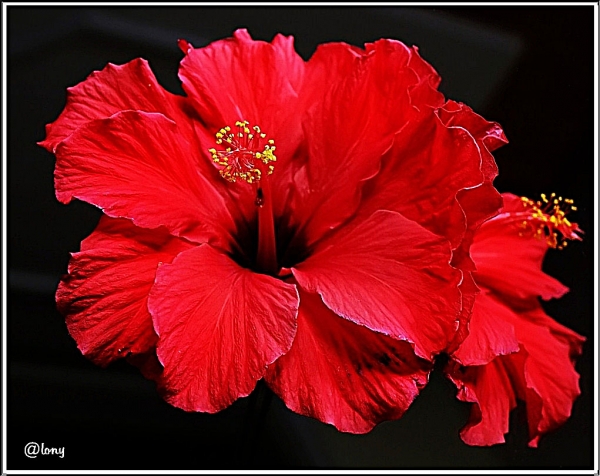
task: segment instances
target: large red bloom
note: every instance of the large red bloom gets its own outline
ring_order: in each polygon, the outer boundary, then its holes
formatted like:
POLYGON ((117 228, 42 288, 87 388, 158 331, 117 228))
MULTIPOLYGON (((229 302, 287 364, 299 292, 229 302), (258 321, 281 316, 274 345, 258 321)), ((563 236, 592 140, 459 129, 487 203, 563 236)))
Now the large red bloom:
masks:
POLYGON ((563 296, 569 290, 555 279, 542 272, 542 262, 548 247, 562 247, 561 235, 566 239, 579 239, 577 225, 570 222, 561 208, 563 198, 543 196, 539 203, 504 193, 504 207, 501 213, 481 226, 471 247, 471 255, 477 267, 475 278, 482 291, 476 300, 469 326, 469 335, 453 354, 447 372, 459 389, 458 399, 474 403, 470 419, 460 436, 466 443, 474 445, 490 445, 504 442, 504 436, 508 431, 509 414, 519 400, 525 402, 529 427, 529 445, 535 448, 541 435, 561 425, 570 415, 573 402, 580 393, 578 382, 579 376, 574 367, 576 357, 580 355, 584 338, 546 315, 539 302, 538 297, 546 300, 563 296))
POLYGON ((292 410, 354 433, 367 432, 380 420, 400 417, 426 382, 433 357, 446 348, 470 310, 473 298, 468 251, 474 228, 497 211, 502 201, 491 183, 497 172, 490 151, 506 141, 498 125, 485 121, 466 106, 444 99, 437 89, 440 78, 417 52, 397 41, 380 40, 361 49, 340 43, 322 45, 307 63, 294 52, 292 38, 277 35, 271 43, 252 40, 245 29, 199 50, 181 40, 184 56, 179 73, 187 97, 174 96, 161 88, 144 59, 118 66, 109 65, 70 90, 64 112, 48 128, 43 146, 56 154, 55 185, 58 199, 65 204, 76 198, 100 207, 106 215, 73 259, 57 293, 58 304, 81 351, 101 366, 127 355, 155 380, 169 403, 186 410, 216 412, 251 392, 262 377, 292 410))

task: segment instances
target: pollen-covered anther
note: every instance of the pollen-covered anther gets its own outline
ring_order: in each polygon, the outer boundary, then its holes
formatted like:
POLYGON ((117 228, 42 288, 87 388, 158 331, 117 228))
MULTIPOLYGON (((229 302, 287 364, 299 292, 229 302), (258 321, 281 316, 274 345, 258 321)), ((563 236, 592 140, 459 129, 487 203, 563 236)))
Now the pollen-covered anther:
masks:
POLYGON ((273 174, 274 166, 270 163, 277 161, 274 152, 276 148, 272 139, 266 139, 266 134, 262 132, 259 126, 250 126, 249 121, 236 121, 234 130, 229 126, 225 126, 215 134, 216 144, 224 147, 224 151, 213 148, 209 149, 213 162, 220 167, 220 173, 222 177, 231 182, 236 182, 238 178, 251 184, 260 181, 263 176, 273 174))
MULTIPOLYGON (((525 197, 521 197, 522 204, 526 210, 525 217, 521 224, 521 228, 525 230, 530 230, 538 238, 545 239, 548 246, 559 249, 563 249, 567 244, 567 240, 582 240, 578 233, 582 233, 577 224, 568 220, 566 216, 570 211, 576 211, 577 209, 573 204, 573 200, 566 199, 553 193, 549 197, 545 194, 541 194, 541 200, 535 201, 525 197)), ((525 233, 521 231, 521 236, 525 233)))

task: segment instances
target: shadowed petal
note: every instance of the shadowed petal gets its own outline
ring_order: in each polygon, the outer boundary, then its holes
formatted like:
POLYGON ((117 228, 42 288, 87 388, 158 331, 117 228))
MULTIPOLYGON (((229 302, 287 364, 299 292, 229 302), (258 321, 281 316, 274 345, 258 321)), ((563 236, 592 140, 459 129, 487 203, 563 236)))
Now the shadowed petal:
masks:
MULTIPOLYGON (((467 367, 461 367, 455 362, 451 362, 448 371, 448 375, 458 388, 457 398, 462 401, 469 402, 474 402, 468 424, 462 429, 460 434, 463 441, 469 445, 480 446, 489 446, 505 442, 504 436, 509 430, 509 417, 510 411, 516 408, 516 396, 511 377, 512 373, 522 372, 518 369, 510 370, 513 362, 505 357, 498 357, 487 365, 467 367)), ((514 364, 522 366, 520 354, 514 364)))
POLYGON ((416 358, 409 344, 391 338, 350 322, 336 315, 325 306, 318 295, 301 292, 297 334, 290 351, 271 365, 265 378, 269 385, 283 400, 291 410, 333 425, 339 430, 352 433, 367 433, 380 421, 399 418, 412 402, 426 382, 429 368, 426 362, 416 358))
POLYGON ((466 229, 460 245, 454 250, 453 265, 465 269, 474 270, 474 265, 469 256, 469 251, 474 235, 484 221, 496 215, 502 207, 502 197, 492 184, 498 173, 498 168, 491 152, 508 142, 501 127, 496 123, 485 120, 464 104, 449 100, 437 113, 440 119, 446 127, 466 130, 472 136, 478 147, 481 159, 480 169, 482 174, 482 183, 474 187, 466 187, 457 194, 457 202, 453 207, 453 215, 457 217, 463 212, 466 220, 466 229))
MULTIPOLYGON (((570 416, 574 400, 580 395, 579 376, 574 367, 574 358, 581 354, 584 338, 572 332, 560 332, 554 323, 545 328, 531 322, 531 313, 526 313, 516 326, 518 338, 527 353, 524 366, 525 394, 530 434, 529 446, 537 447, 540 436, 562 425, 570 416)), ((540 309, 534 312, 538 317, 544 311, 540 309)), ((547 316, 547 321, 554 321, 547 316)))
POLYGON ((382 40, 367 46, 366 52, 343 44, 331 44, 320 47, 307 64, 307 75, 310 80, 331 85, 321 88, 320 99, 309 112, 304 124, 308 147, 308 157, 305 180, 297 183, 297 191, 291 206, 298 221, 298 232, 304 242, 309 245, 318 240, 327 232, 344 222, 357 208, 360 200, 362 183, 376 174, 379 170, 381 157, 392 145, 394 134, 409 122, 414 111, 411 106, 408 88, 418 82, 415 72, 408 67, 410 50, 400 43, 389 40, 382 40))
POLYGON ((471 318, 468 325, 468 335, 452 357, 463 365, 482 365, 491 361, 497 356, 517 352, 519 347, 514 328, 510 322, 513 318, 513 312, 509 308, 495 300, 486 293, 481 293, 476 298, 471 318))
POLYGON ((543 313, 540 308, 529 313, 496 315, 500 319, 504 319, 513 326, 521 349, 518 353, 500 356, 487 365, 460 368, 457 363, 451 363, 449 373, 459 390, 458 399, 475 403, 469 422, 461 433, 463 440, 472 445, 490 445, 504 442, 504 435, 508 430, 509 411, 515 406, 515 397, 525 402, 529 427, 529 446, 536 447, 541 436, 563 424, 570 416, 573 403, 580 393, 579 376, 574 367, 574 358, 580 354, 584 338, 573 332, 565 329, 543 313))
POLYGON ((561 324, 546 314, 541 306, 539 304, 530 310, 527 310, 524 314, 528 322, 548 328, 552 335, 570 347, 570 356, 573 363, 581 355, 583 343, 586 341, 586 338, 569 328, 561 324))
POLYGON ((162 373, 163 368, 157 358, 155 345, 151 349, 146 352, 138 354, 132 354, 126 357, 127 362, 138 368, 144 377, 150 380, 157 381, 162 373))
POLYGON ((462 277, 460 284, 458 287, 460 294, 460 313, 458 319, 456 331, 454 336, 448 346, 446 350, 447 353, 453 353, 464 340, 467 336, 469 332, 469 324, 473 311, 473 306, 477 297, 481 291, 476 285, 471 272, 464 270, 466 271, 461 271, 462 277))
POLYGON ((424 109, 421 115, 395 136, 393 147, 383 158, 381 171, 366 184, 359 213, 366 216, 380 209, 397 211, 436 233, 446 237, 455 249, 460 244, 467 227, 466 218, 457 201, 457 194, 466 188, 479 186, 483 181, 481 169, 481 154, 476 142, 466 129, 445 126, 432 109, 424 109))
POLYGON ((113 219, 103 216, 96 230, 82 242, 81 251, 73 254, 69 266, 69 274, 61 281, 56 294, 58 308, 65 315, 69 332, 76 341, 81 352, 97 364, 105 366, 114 360, 132 353, 142 353, 153 347, 156 342, 156 337, 147 308, 147 297, 155 278, 157 266, 164 262, 170 262, 179 252, 189 248, 190 244, 169 235, 166 231, 140 229, 124 219, 113 219))
POLYGON ((366 220, 352 226, 345 227, 319 243, 314 252, 307 260, 292 268, 295 277, 302 288, 310 292, 318 292, 327 306, 337 314, 369 328, 412 343, 418 356, 428 359, 445 347, 455 331, 455 325, 460 309, 460 296, 457 288, 460 280, 460 272, 450 267, 450 251, 448 242, 395 212, 379 211, 366 220))
POLYGON ((233 240, 229 235, 235 227, 231 214, 218 190, 209 178, 203 175, 196 164, 196 160, 202 160, 175 123, 160 114, 125 111, 109 118, 90 122, 78 129, 58 146, 55 174, 56 197, 63 203, 68 203, 75 198, 91 203, 103 209, 108 216, 131 218, 136 225, 149 228, 155 228, 164 225, 172 234, 200 242, 214 240, 227 248, 233 240))
POLYGON ((164 368, 159 385, 163 388, 166 400, 173 405, 188 411, 216 412, 228 406, 239 397, 247 396, 254 388, 258 380, 264 376, 267 366, 290 349, 295 334, 298 299, 296 287, 273 278, 240 267, 227 256, 207 245, 202 245, 181 254, 169 265, 161 266, 149 298, 149 306, 159 338, 157 355, 164 368))
POLYGON ((457 202, 453 205, 452 214, 457 222, 459 216, 463 216, 466 223, 466 228, 460 243, 453 251, 453 258, 452 262, 453 266, 466 270, 475 271, 476 267, 470 254, 471 250, 471 246, 475 235, 483 223, 491 217, 496 215, 502 209, 502 198, 490 181, 486 181, 480 185, 460 191, 457 195, 457 202))

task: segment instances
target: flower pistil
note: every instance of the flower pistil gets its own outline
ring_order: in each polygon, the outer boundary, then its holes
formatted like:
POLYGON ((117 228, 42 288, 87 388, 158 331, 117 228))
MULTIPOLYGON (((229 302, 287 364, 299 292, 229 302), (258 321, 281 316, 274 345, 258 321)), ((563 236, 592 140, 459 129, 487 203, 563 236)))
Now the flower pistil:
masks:
POLYGON ((230 182, 235 182, 239 178, 250 184, 260 180, 264 172, 268 175, 273 173, 274 167, 271 163, 276 161, 274 140, 270 139, 266 140, 266 134, 261 131, 260 127, 256 125, 251 128, 249 122, 244 120, 235 123, 238 132, 232 132, 231 126, 225 126, 215 134, 217 146, 226 143, 225 150, 209 149, 214 163, 222 167, 220 171, 221 176, 230 182))
POLYGON ((255 203, 258 208, 258 237, 257 264, 258 269, 274 276, 278 269, 270 185, 267 177, 273 173, 274 167, 272 163, 276 161, 274 139, 266 139, 266 135, 257 124, 251 128, 248 121, 244 120, 235 123, 238 132, 233 132, 230 126, 225 126, 215 134, 217 146, 225 143, 225 150, 209 149, 214 163, 222 167, 220 171, 221 176, 231 183, 236 182, 238 178, 256 187, 255 203))
POLYGON ((567 199, 552 193, 549 198, 545 194, 541 194, 541 200, 534 201, 526 197, 521 197, 521 201, 525 210, 525 216, 521 224, 521 228, 530 230, 540 239, 545 238, 547 244, 552 248, 563 249, 567 244, 567 240, 581 240, 580 236, 576 233, 582 233, 577 224, 569 221, 566 216, 571 211, 577 210, 572 199, 567 199))

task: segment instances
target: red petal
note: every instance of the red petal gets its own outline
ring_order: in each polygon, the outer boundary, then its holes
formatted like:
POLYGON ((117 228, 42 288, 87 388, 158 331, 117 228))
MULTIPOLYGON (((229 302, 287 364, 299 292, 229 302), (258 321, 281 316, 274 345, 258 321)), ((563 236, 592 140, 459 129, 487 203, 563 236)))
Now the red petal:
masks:
MULTIPOLYGON (((335 84, 339 84, 352 71, 365 55, 365 50, 342 42, 333 42, 318 45, 316 50, 306 65, 306 81, 304 85, 304 91, 309 91, 308 95, 315 96, 322 100, 330 91, 335 84)), ((315 100, 315 104, 319 101, 315 100)))
POLYGON ((374 176, 379 169, 381 156, 392 145, 394 134, 409 121, 412 113, 408 88, 417 83, 416 74, 408 66, 410 51, 398 41, 382 40, 371 45, 363 52, 344 44, 332 44, 319 48, 307 65, 310 81, 321 84, 320 100, 310 111, 305 124, 309 158, 306 173, 306 188, 300 188, 292 206, 300 224, 298 231, 302 236, 303 242, 309 245, 349 217, 356 209, 360 200, 362 182, 374 176))
MULTIPOLYGON (((491 152, 508 142, 501 127, 496 123, 485 120, 466 105, 449 100, 437 113, 447 127, 457 127, 467 130, 477 143, 481 156, 481 171, 483 175, 483 183, 479 186, 462 190, 457 196, 460 207, 454 206, 464 212, 467 224, 467 229, 460 245, 454 253, 453 264, 462 268, 474 269, 473 264, 469 256, 469 249, 473 239, 473 235, 484 221, 497 214, 502 206, 502 198, 492 184, 498 173, 498 169, 491 152)), ((458 215, 459 211, 455 209, 454 213, 458 215)))
POLYGON ((461 367, 455 363, 451 363, 449 367, 449 376, 458 388, 457 398, 462 401, 474 402, 468 424, 461 431, 461 437, 466 444, 478 446, 488 446, 505 442, 504 436, 509 430, 509 412, 516 407, 516 397, 511 380, 511 376, 514 371, 510 369, 511 362, 505 357, 499 357, 488 364, 483 366, 461 367))
POLYGON ((464 215, 466 222, 466 229, 459 246, 454 250, 452 264, 457 267, 471 271, 475 271, 476 267, 474 264, 470 255, 470 248, 474 239, 474 236, 485 221, 499 212, 502 206, 502 198, 489 180, 476 187, 459 191, 457 197, 458 203, 454 205, 453 214, 456 218, 460 215, 464 215))
POLYGON ((150 293, 149 306, 159 338, 157 354, 164 367, 161 384, 165 391, 167 401, 173 405, 189 411, 216 412, 226 407, 238 398, 248 395, 265 373, 266 367, 290 349, 295 335, 298 298, 296 287, 265 275, 254 273, 235 264, 230 258, 207 245, 202 245, 179 255, 171 265, 164 265, 158 271, 155 285, 150 293))
MULTIPOLYGON (((524 370, 524 377, 526 388, 525 398, 527 409, 530 432, 530 439, 529 446, 536 447, 540 436, 562 425, 570 415, 574 400, 580 395, 579 382, 579 375, 575 370, 573 360, 574 356, 581 353, 581 346, 585 338, 574 333, 570 336, 564 332, 560 338, 550 330, 555 326, 544 327, 530 322, 530 313, 524 315, 515 326, 518 338, 527 353, 524 370)), ((540 309, 535 312, 539 321, 539 314, 544 312, 540 309)), ((553 321, 548 316, 546 321, 553 321)))
POLYGON ((483 170, 486 178, 491 179, 497 175, 497 167, 490 153, 503 145, 509 143, 501 127, 498 123, 488 121, 477 114, 468 106, 464 104, 449 100, 444 105, 440 110, 440 117, 446 126, 450 127, 456 126, 465 128, 478 142, 484 146, 482 151, 485 158, 483 165, 483 170))
POLYGON ((93 121, 81 127, 59 145, 56 152, 57 156, 55 175, 56 196, 62 203, 69 203, 74 197, 102 208, 108 216, 131 218, 136 225, 153 229, 164 224, 173 234, 201 242, 216 236, 225 247, 231 240, 226 237, 234 228, 233 219, 217 187, 198 170, 197 161, 204 160, 175 123, 160 114, 125 111, 107 119, 93 121))
POLYGON ((70 334, 76 341, 81 352, 96 363, 103 366, 118 358, 128 354, 145 352, 154 346, 156 338, 147 308, 148 293, 154 281, 157 267, 161 262, 170 262, 175 255, 190 245, 159 230, 143 230, 122 219, 113 219, 103 216, 96 230, 81 244, 82 251, 73 254, 69 267, 69 273, 61 282, 57 291, 56 298, 59 310, 65 315, 70 334))
POLYGON ((120 111, 127 110, 135 110, 147 112, 159 112, 181 125, 188 120, 183 118, 183 114, 178 105, 180 98, 167 92, 159 85, 146 60, 136 59, 122 66, 109 64, 101 71, 92 73, 85 81, 73 87, 68 89, 67 102, 65 108, 57 120, 46 127, 47 138, 39 144, 54 153, 58 144, 67 137, 79 127, 93 120, 106 118, 120 111))
POLYGON ((581 348, 584 338, 556 323, 539 308, 531 312, 519 315, 512 313, 496 314, 498 318, 513 325, 521 349, 518 353, 498 357, 487 365, 460 369, 455 363, 451 368, 451 377, 460 389, 458 399, 476 402, 469 423, 461 435, 468 444, 487 445, 504 442, 502 435, 508 431, 509 412, 514 406, 514 396, 525 401, 530 435, 529 446, 536 447, 540 436, 562 425, 570 416, 573 403, 580 393, 578 381, 580 377, 574 368, 574 358, 581 353, 581 348))
POLYGON ((311 292, 318 292, 327 306, 339 315, 379 332, 414 343, 416 354, 427 359, 444 348, 455 330, 455 322, 458 318, 460 296, 457 288, 460 278, 460 272, 449 267, 450 251, 447 241, 434 235, 417 224, 394 212, 380 211, 356 225, 347 226, 319 243, 311 257, 291 270, 302 288, 311 292))
POLYGON ((300 142, 301 126, 298 98, 302 86, 304 73, 304 61, 294 50, 292 37, 277 35, 271 43, 253 40, 245 29, 235 31, 234 37, 214 42, 203 48, 194 49, 188 43, 179 73, 183 88, 193 102, 198 113, 209 130, 217 131, 226 125, 233 126, 238 120, 247 120, 253 125, 257 125, 276 142, 278 158, 289 158, 300 142))
POLYGON ((580 356, 582 352, 582 348, 583 344, 587 339, 553 319, 546 314, 541 306, 537 305, 536 307, 523 314, 529 322, 548 328, 552 335, 569 346, 571 359, 574 362, 576 358, 580 356))
MULTIPOLYGON (((474 265, 469 255, 469 251, 474 235, 484 221, 498 214, 502 205, 502 198, 492 184, 498 173, 498 169, 491 152, 508 142, 501 127, 496 123, 487 121, 475 113, 466 105, 449 100, 439 111, 440 118, 447 127, 457 127, 467 129, 476 142, 481 154, 481 169, 484 179, 482 185, 462 190, 457 196, 460 208, 464 212, 467 224, 467 228, 461 243, 454 252, 453 264, 464 269, 474 270, 474 265)), ((455 215, 459 213, 454 210, 455 215)))
POLYGON ((524 211, 519 198, 509 194, 503 194, 505 205, 502 213, 493 219, 484 223, 475 235, 471 250, 471 256, 477 268, 475 279, 478 284, 506 297, 524 300, 537 296, 547 299, 561 297, 569 290, 558 281, 542 271, 542 262, 548 247, 545 241, 526 234, 521 236, 523 230, 519 227, 520 221, 516 221, 510 214, 515 211, 524 211))
POLYGON ((410 55, 409 66, 419 78, 419 82, 414 86, 410 88, 409 93, 411 98, 411 102, 416 108, 420 110, 427 107, 435 108, 440 107, 444 104, 444 97, 437 89, 441 81, 441 78, 432 66, 421 58, 418 52, 418 48, 414 45, 410 50, 410 55))
POLYGON ((408 344, 371 331, 339 317, 324 306, 318 295, 301 293, 297 333, 290 351, 275 362, 267 371, 266 379, 270 387, 279 395, 291 410, 333 425, 339 430, 352 433, 367 433, 380 421, 399 418, 403 414, 426 383, 429 369, 425 362, 416 357, 408 344))
POLYGON ((462 271, 462 279, 458 288, 461 296, 461 310, 458 320, 456 332, 446 351, 448 354, 455 352, 459 345, 462 343, 469 333, 469 322, 471 318, 475 301, 481 290, 477 286, 470 271, 462 271))
POLYGON ((514 328, 510 321, 514 318, 514 314, 509 308, 495 300, 486 293, 481 293, 476 299, 469 325, 468 335, 456 352, 451 356, 463 365, 482 365, 491 361, 497 356, 517 352, 519 347, 514 328))
POLYGON ((393 147, 383 159, 381 171, 374 179, 368 182, 364 190, 360 213, 367 215, 378 209, 394 210, 415 221, 436 233, 448 238, 454 248, 458 247, 467 228, 465 215, 457 201, 457 196, 463 189, 480 186, 484 180, 481 170, 481 153, 476 141, 465 129, 456 127, 447 128, 432 109, 423 109, 420 117, 415 119, 396 135, 393 147))

